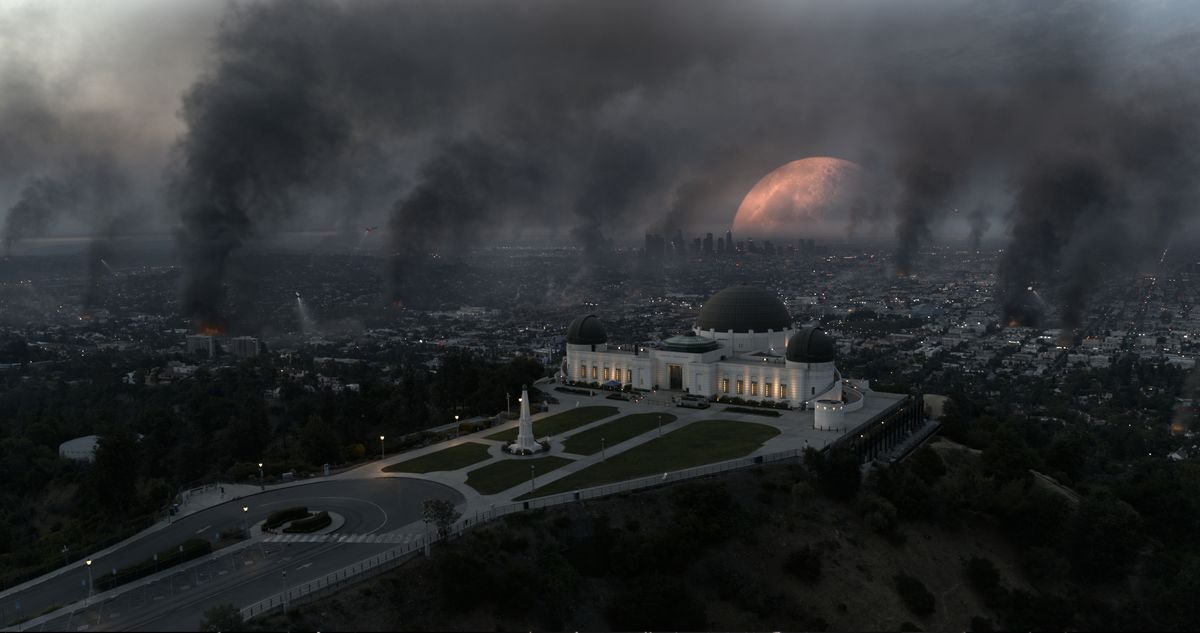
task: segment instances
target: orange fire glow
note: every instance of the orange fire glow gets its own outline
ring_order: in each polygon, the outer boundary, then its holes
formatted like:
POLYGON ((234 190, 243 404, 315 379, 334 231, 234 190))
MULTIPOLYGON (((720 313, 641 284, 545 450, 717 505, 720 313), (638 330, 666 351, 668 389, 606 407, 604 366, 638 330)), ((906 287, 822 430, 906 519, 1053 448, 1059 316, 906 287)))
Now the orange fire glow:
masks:
POLYGON ((80 321, 91 321, 93 318, 92 314, 88 312, 83 312, 78 317, 80 321))
POLYGON ((218 326, 205 323, 200 325, 197 330, 198 334, 209 336, 219 336, 224 334, 224 329, 218 326))
POLYGON ((1007 327, 1021 327, 1020 321, 1013 317, 1008 321, 1007 327))

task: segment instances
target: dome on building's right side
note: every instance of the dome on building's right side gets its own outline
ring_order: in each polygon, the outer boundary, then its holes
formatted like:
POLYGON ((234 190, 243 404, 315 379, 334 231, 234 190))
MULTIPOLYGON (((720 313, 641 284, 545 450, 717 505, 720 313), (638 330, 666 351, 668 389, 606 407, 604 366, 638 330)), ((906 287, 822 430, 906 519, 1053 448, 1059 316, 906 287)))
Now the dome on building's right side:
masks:
POLYGON ((786 357, 788 361, 808 363, 816 363, 833 362, 835 357, 835 340, 823 331, 816 328, 805 328, 794 334, 788 341, 786 357))

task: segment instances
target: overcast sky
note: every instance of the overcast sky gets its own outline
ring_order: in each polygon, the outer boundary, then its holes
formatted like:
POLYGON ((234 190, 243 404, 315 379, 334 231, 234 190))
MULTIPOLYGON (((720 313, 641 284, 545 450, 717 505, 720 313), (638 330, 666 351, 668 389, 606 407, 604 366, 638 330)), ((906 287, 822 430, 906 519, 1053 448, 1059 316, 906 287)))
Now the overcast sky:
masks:
MULTIPOLYGON (((1199 2, 731 2, 719 3, 657 2, 241 2, 242 11, 227 18, 224 48, 214 43, 229 3, 213 0, 0 0, 0 218, 18 203, 32 178, 72 179, 80 154, 110 156, 125 181, 120 195, 136 199, 150 222, 169 230, 179 224, 180 203, 165 196, 173 148, 207 142, 181 118, 182 96, 207 74, 214 94, 224 87, 229 66, 264 64, 247 41, 308 39, 321 85, 300 99, 321 100, 348 137, 327 147, 330 161, 371 154, 374 172, 357 164, 282 184, 291 210, 249 221, 312 226, 412 222, 416 201, 400 212, 425 182, 435 194, 447 161, 463 172, 461 142, 470 133, 502 146, 517 172, 534 174, 539 197, 523 191, 481 192, 496 207, 484 210, 514 237, 548 233, 565 241, 595 232, 621 243, 647 230, 720 230, 731 220, 742 195, 773 167, 810 155, 831 155, 859 162, 877 174, 880 187, 855 227, 855 235, 889 239, 916 212, 916 232, 962 240, 972 230, 966 215, 944 212, 959 207, 981 210, 988 235, 1002 239, 1009 231, 1020 161, 1032 161, 1035 134, 1054 144, 1075 143, 1075 137, 1055 138, 1054 129, 1093 116, 1098 127, 1139 99, 1162 99, 1174 84, 1187 99, 1193 95, 1198 44, 1199 2), (930 194, 905 167, 925 161, 933 174, 961 163, 979 167, 930 194), (1010 141, 990 135, 1008 125, 1030 134, 1023 147, 973 154, 970 144, 1010 141), (548 164, 538 164, 515 139, 532 125, 511 111, 522 109, 547 127, 528 132, 548 164), (328 179, 337 177, 366 193, 350 202, 328 179), (980 117, 998 119, 994 131, 980 117), (513 211, 534 204, 543 211, 513 211)), ((87 212, 59 213, 37 230, 47 234, 96 230, 87 212)), ((471 197, 437 204, 473 204, 471 197)), ((477 152, 495 162, 491 146, 477 152)))

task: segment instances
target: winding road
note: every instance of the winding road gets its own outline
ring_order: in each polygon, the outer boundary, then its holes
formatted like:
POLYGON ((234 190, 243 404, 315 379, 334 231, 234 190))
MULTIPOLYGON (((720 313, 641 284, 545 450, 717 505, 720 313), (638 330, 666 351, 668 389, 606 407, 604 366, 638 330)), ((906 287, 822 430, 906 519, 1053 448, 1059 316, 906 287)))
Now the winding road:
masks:
MULTIPOLYGON (((163 573, 124 585, 109 593, 92 596, 87 607, 36 626, 31 630, 155 630, 178 631, 195 630, 204 611, 212 606, 232 602, 240 606, 280 592, 283 587, 302 584, 393 547, 412 535, 399 533, 405 527, 421 521, 422 502, 429 499, 447 499, 461 506, 464 496, 447 486, 431 481, 400 477, 321 480, 267 491, 228 501, 192 514, 93 560, 92 572, 97 576, 145 560, 192 537, 214 539, 221 530, 260 523, 272 512, 297 505, 338 514, 345 520, 336 533, 360 542, 280 543, 261 536, 214 552, 210 556, 177 567, 175 573, 163 573)), ((77 563, 35 584, 3 596, 6 604, 19 604, 25 614, 36 614, 87 598, 88 572, 83 563, 77 563)))

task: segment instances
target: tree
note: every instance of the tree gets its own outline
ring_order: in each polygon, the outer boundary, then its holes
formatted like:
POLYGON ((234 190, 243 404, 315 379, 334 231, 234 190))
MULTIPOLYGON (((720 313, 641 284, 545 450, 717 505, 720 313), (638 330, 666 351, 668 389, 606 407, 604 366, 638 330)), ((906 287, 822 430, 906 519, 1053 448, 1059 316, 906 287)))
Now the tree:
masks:
POLYGON ((309 463, 316 465, 327 463, 336 462, 340 451, 341 442, 335 430, 330 427, 325 421, 318 416, 310 416, 300 434, 300 443, 305 457, 309 463))
POLYGON ((449 536, 452 526, 461 516, 461 512, 457 511, 451 501, 440 499, 432 499, 424 501, 423 508, 423 520, 427 523, 433 523, 437 528, 439 536, 443 539, 449 536))
POLYGON ((199 631, 214 632, 244 631, 244 621, 239 609, 231 604, 222 604, 210 608, 205 611, 199 627, 199 631))
POLYGON ((826 452, 820 452, 810 447, 805 451, 805 463, 814 475, 818 489, 829 498, 841 501, 849 500, 855 496, 861 486, 861 476, 860 463, 854 453, 847 448, 841 447, 831 449, 826 452))
POLYGON ((1136 511, 1126 503, 1105 492, 1088 496, 1082 501, 1072 525, 1070 557, 1073 571, 1080 577, 1095 580, 1109 580, 1122 578, 1130 569, 1143 542, 1143 521, 1136 511))
POLYGON ((916 615, 928 615, 934 611, 935 603, 935 598, 920 580, 901 572, 894 577, 896 590, 907 607, 916 615))

